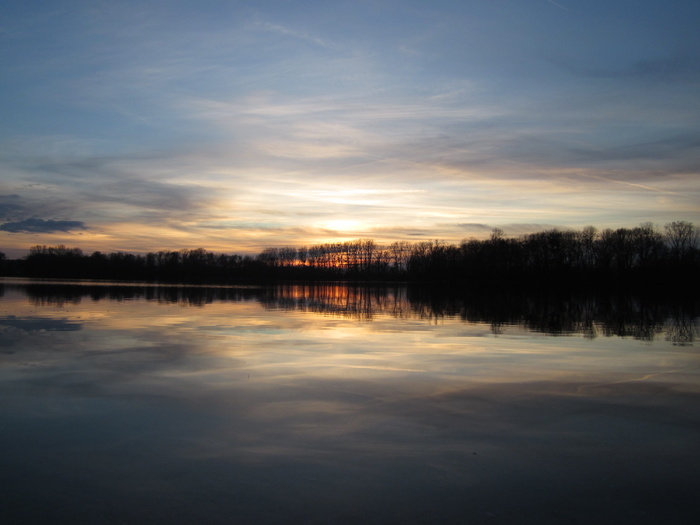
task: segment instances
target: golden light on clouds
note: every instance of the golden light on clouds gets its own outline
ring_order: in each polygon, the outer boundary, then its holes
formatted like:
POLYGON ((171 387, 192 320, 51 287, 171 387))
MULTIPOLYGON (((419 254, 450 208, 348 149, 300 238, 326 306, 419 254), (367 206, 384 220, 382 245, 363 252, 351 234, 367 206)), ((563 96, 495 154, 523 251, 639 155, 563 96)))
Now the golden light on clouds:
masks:
POLYGON ((229 252, 258 253, 265 247, 327 242, 330 230, 345 238, 376 237, 377 241, 441 239, 451 243, 498 228, 518 233, 536 227, 631 226, 645 220, 660 224, 680 219, 700 223, 700 152, 697 139, 700 108, 695 87, 700 64, 695 51, 697 8, 689 1, 668 10, 649 2, 637 8, 632 20, 621 10, 605 10, 582 3, 570 12, 544 2, 534 7, 514 2, 506 12, 486 3, 454 2, 406 10, 352 14, 332 0, 323 10, 274 2, 265 5, 205 2, 154 5, 143 11, 124 9, 117 18, 79 3, 51 13, 28 3, 9 13, 5 24, 14 31, 0 35, 6 49, 0 93, 8 102, 0 126, 0 249, 15 257, 34 244, 78 244, 84 249, 141 251, 198 247, 229 252), (625 25, 625 39, 611 28, 625 25))
POLYGON ((360 231, 366 227, 366 225, 363 225, 360 221, 352 220, 331 220, 323 224, 324 228, 342 233, 346 233, 351 232, 360 231))

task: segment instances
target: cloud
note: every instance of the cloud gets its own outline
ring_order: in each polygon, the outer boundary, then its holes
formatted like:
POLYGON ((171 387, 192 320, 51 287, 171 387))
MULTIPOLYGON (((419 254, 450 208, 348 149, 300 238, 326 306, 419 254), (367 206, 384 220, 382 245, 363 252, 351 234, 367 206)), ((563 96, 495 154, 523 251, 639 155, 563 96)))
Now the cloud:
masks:
MULTIPOLYGON (((583 148, 569 148, 572 158, 579 158, 591 162, 596 160, 601 161, 610 161, 651 160, 662 161, 667 164, 675 159, 686 161, 700 157, 700 133, 692 131, 688 133, 662 137, 656 140, 636 142, 608 147, 604 149, 591 147, 583 148)), ((694 161, 694 171, 700 170, 700 162, 694 161)))
POLYGON ((561 9, 566 11, 570 11, 569 10, 568 8, 553 0, 547 0, 549 3, 560 8, 561 9))
POLYGON ((0 138, 0 231, 8 246, 25 242, 16 233, 86 228, 84 223, 56 220, 68 217, 91 225, 81 238, 82 247, 107 251, 202 246, 209 249, 258 251, 261 246, 309 243, 335 238, 370 236, 388 240, 480 236, 509 223, 598 224, 622 213, 630 224, 643 214, 683 211, 692 221, 697 214, 700 141, 694 85, 699 77, 691 14, 672 9, 673 32, 644 6, 642 15, 612 8, 607 16, 579 5, 568 17, 566 0, 541 0, 535 9, 512 5, 507 13, 484 6, 416 7, 397 13, 386 6, 371 10, 302 8, 286 5, 200 9, 186 3, 175 10, 158 5, 60 10, 58 19, 42 10, 32 15, 32 25, 15 15, 11 28, 24 28, 25 40, 14 39, 7 63, 11 114, 2 123, 6 138, 0 138), (62 52, 36 53, 35 37, 44 43, 39 48, 62 52), (624 11, 625 33, 608 30, 618 26, 624 11))
MULTIPOLYGON (((453 225, 467 233, 483 236, 485 234, 489 234, 496 228, 503 230, 506 235, 514 237, 554 229, 567 229, 564 227, 550 224, 538 223, 496 223, 492 224, 472 223, 461 223, 453 225)), ((446 227, 452 226, 450 225, 443 225, 446 227)))
POLYGON ((506 224, 499 225, 499 228, 503 229, 506 235, 513 236, 524 235, 544 231, 555 229, 566 229, 566 227, 549 224, 537 223, 512 223, 506 224))
MULTIPOLYGON (((0 196, 0 217, 8 221, 17 221, 33 217, 90 217, 93 224, 111 220, 138 219, 161 222, 168 219, 191 220, 193 216, 212 213, 221 194, 219 182, 206 180, 212 169, 209 159, 203 160, 196 155, 191 156, 181 151, 170 153, 154 152, 124 156, 88 156, 78 157, 67 154, 31 159, 26 155, 8 166, 20 174, 14 184, 18 196, 8 195, 0 196)), ((231 184, 232 177, 227 177, 226 184, 231 184)))
POLYGON ((259 25, 265 30, 291 37, 325 48, 331 47, 329 43, 322 39, 303 31, 297 31, 277 24, 266 22, 259 25))
POLYGON ((19 212, 22 210, 22 206, 17 202, 20 200, 20 196, 16 194, 9 195, 0 195, 0 218, 8 218, 14 214, 19 212))
POLYGON ((66 232, 77 230, 88 230, 87 226, 81 221, 57 220, 47 220, 35 218, 30 218, 24 220, 13 222, 8 222, 0 225, 0 230, 12 233, 43 233, 66 232))
POLYGON ((553 60, 554 64, 572 74, 589 78, 630 79, 645 81, 654 81, 666 83, 695 82, 700 74, 698 68, 699 58, 688 54, 679 54, 661 58, 643 59, 632 62, 624 66, 602 66, 571 60, 564 61, 560 60, 553 60))
POLYGON ((487 224, 475 223, 460 223, 455 225, 458 227, 469 230, 484 231, 491 231, 494 227, 487 224))

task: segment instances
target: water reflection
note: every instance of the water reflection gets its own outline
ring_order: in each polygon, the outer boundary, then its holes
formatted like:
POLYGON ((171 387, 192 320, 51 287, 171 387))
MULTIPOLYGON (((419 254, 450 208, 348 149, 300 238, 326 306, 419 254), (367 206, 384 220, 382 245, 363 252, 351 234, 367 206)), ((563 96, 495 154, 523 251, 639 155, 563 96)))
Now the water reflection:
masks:
POLYGON ((113 301, 147 300, 162 303, 174 303, 186 306, 202 306, 216 302, 225 301, 238 301, 247 300, 255 297, 260 293, 258 289, 247 287, 199 287, 158 285, 82 282, 53 282, 9 280, 11 282, 0 285, 0 289, 5 288, 22 290, 36 306, 45 306, 71 304, 80 304, 81 300, 88 299, 94 301, 106 300, 113 301))
POLYGON ((303 523, 535 523, 696 524, 700 461, 700 366, 694 305, 625 297, 509 296, 446 295, 408 287, 283 286, 268 288, 203 288, 62 284, 5 282, 0 308, 0 523, 150 523, 154 524, 303 523))
POLYGON ((22 290, 36 306, 51 306, 78 305, 83 299, 118 301, 143 300, 197 307, 223 302, 257 301, 268 309, 316 313, 361 321, 372 321, 378 316, 389 316, 399 319, 419 319, 437 323, 446 318, 457 318, 468 323, 488 323, 493 334, 503 334, 510 327, 514 326, 549 335, 577 334, 591 339, 599 336, 631 337, 635 339, 650 341, 661 336, 672 344, 687 345, 696 341, 699 333, 700 300, 695 299, 614 293, 569 294, 563 293, 498 293, 479 291, 446 291, 414 286, 364 286, 336 284, 318 285, 282 285, 266 287, 205 287, 128 285, 109 283, 104 284, 25 282, 20 281, 0 286, 22 290))

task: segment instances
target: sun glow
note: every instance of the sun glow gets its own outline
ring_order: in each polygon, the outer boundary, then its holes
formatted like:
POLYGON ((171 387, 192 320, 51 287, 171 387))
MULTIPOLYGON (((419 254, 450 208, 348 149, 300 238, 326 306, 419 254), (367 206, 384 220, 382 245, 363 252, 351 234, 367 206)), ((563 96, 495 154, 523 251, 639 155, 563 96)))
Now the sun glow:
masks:
POLYGON ((347 232, 356 231, 362 228, 362 224, 360 221, 352 220, 333 220, 325 223, 324 226, 326 229, 331 230, 338 232, 347 232))

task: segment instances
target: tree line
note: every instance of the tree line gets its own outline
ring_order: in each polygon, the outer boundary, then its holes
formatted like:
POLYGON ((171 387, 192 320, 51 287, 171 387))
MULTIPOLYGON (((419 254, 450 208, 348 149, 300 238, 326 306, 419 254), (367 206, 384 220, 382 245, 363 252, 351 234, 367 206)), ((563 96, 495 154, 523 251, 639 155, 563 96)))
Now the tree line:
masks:
POLYGON ((268 247, 256 256, 216 254, 202 248, 135 254, 121 252, 84 254, 81 249, 62 246, 33 246, 25 258, 9 261, 0 253, 2 274, 33 277, 105 279, 193 283, 244 283, 295 280, 305 281, 342 280, 481 282, 539 282, 612 280, 677 281, 682 278, 696 279, 700 265, 700 230, 689 221, 673 221, 661 229, 648 222, 635 227, 599 230, 591 226, 578 230, 553 229, 515 237, 507 237, 501 229, 494 229, 488 239, 466 239, 457 245, 438 240, 413 242, 399 241, 384 245, 368 239, 294 247, 268 247))

